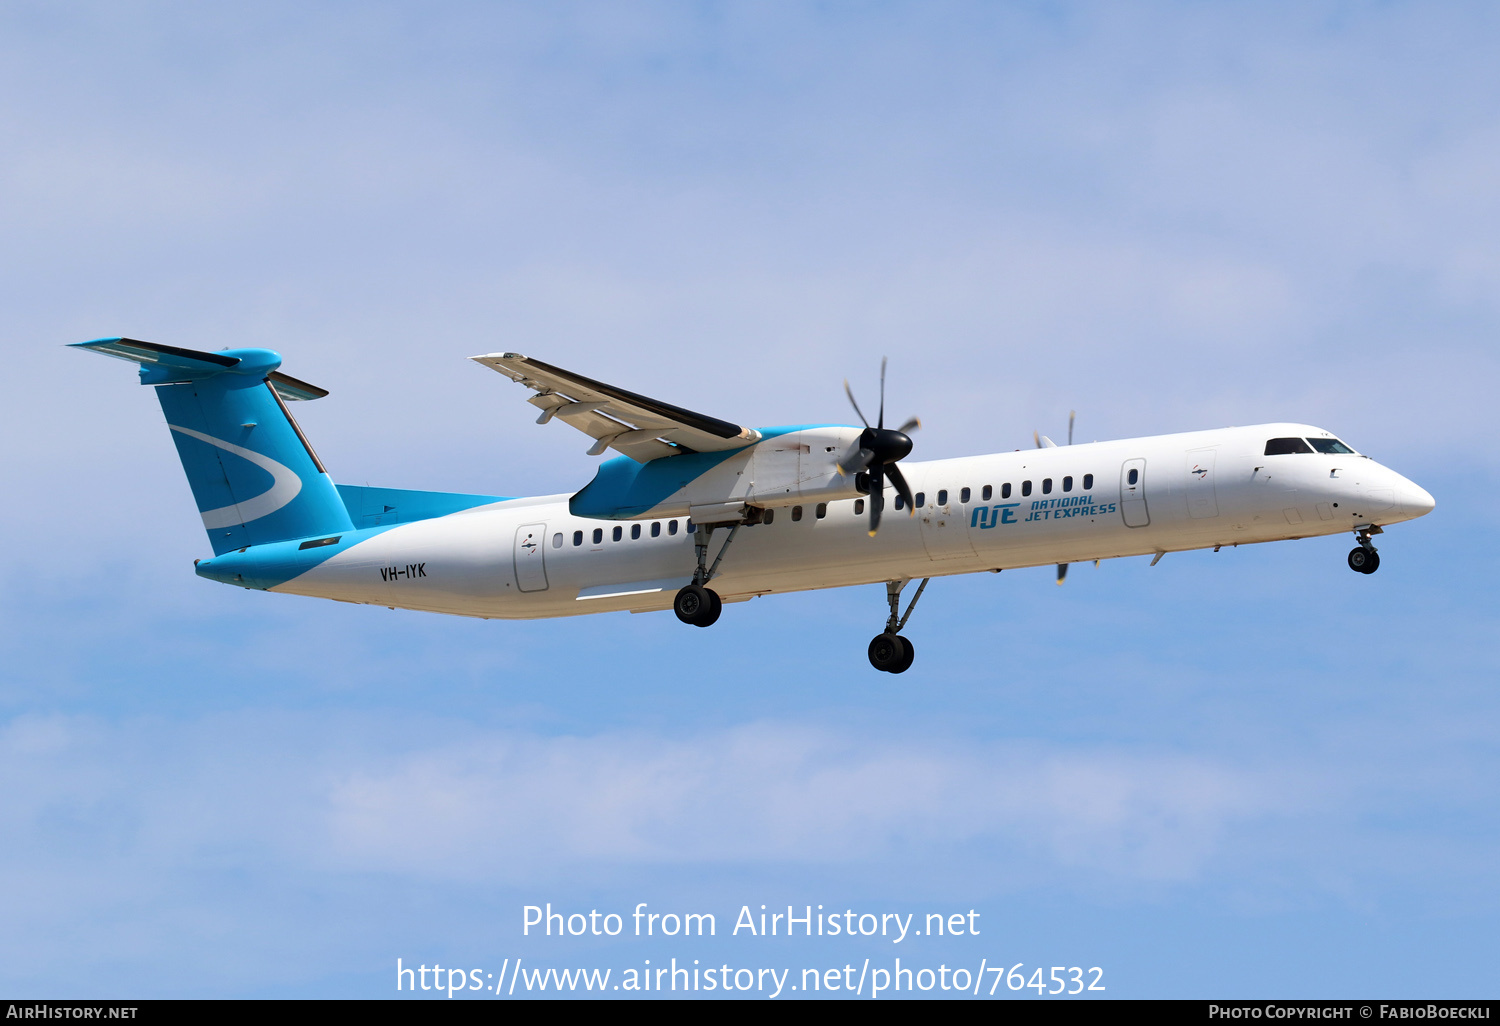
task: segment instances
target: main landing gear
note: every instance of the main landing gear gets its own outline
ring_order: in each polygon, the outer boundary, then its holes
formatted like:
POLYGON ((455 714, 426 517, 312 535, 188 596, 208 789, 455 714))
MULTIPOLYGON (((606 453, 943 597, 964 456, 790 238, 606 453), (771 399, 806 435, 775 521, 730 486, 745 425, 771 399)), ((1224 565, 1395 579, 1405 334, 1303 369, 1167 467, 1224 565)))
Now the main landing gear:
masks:
POLYGON ((1378 525, 1359 529, 1355 533, 1360 545, 1349 552, 1348 565, 1352 570, 1365 574, 1373 574, 1380 566, 1379 554, 1371 542, 1371 535, 1383 532, 1378 525))
POLYGON ((718 568, 740 525, 736 524, 732 528, 711 567, 707 566, 707 552, 713 526, 698 524, 695 537, 695 548, 697 563, 692 583, 681 589, 674 598, 673 611, 680 621, 697 627, 709 627, 717 621, 722 610, 722 600, 716 592, 705 586, 717 574, 718 568))
POLYGON ((716 622, 722 610, 722 601, 717 593, 712 590, 696 584, 691 584, 681 589, 675 597, 673 606, 675 614, 682 622, 700 627, 707 627, 716 622))
POLYGON ((910 668, 914 659, 914 647, 911 641, 899 633, 905 625, 930 578, 922 581, 903 615, 899 614, 900 596, 906 581, 887 581, 887 593, 890 612, 884 632, 874 638, 869 644, 867 652, 870 663, 877 670, 899 674, 910 668))

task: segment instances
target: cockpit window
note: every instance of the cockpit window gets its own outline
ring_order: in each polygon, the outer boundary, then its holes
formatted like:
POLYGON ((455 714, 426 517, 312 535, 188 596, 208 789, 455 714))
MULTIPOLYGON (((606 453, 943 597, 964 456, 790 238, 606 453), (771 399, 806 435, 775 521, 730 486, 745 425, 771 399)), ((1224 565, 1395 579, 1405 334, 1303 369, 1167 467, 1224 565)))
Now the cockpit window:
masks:
POLYGON ((1275 438, 1267 441, 1264 455, 1277 455, 1301 453, 1310 453, 1314 450, 1301 438, 1290 437, 1286 438, 1275 438))
POLYGON ((1327 454, 1355 454, 1351 448, 1337 439, 1329 438, 1311 438, 1307 440, 1316 452, 1327 454))

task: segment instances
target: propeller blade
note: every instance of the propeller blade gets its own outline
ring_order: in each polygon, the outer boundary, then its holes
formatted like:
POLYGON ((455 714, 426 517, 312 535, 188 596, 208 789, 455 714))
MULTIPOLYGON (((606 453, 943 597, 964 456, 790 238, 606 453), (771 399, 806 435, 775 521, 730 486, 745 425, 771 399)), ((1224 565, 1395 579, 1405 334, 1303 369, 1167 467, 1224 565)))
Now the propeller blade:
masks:
POLYGON ((1056 584, 1060 586, 1063 584, 1066 577, 1069 564, 1062 563, 1057 565, 1057 573, 1056 584))
POLYGON ((1040 449, 1043 447, 1039 433, 1036 429, 1034 429, 1033 436, 1036 448, 1040 449))
POLYGON ((883 356, 882 361, 880 379, 880 405, 878 415, 877 428, 883 429, 883 423, 885 392, 885 385, 887 358, 883 356))
POLYGON ((870 489, 869 498, 870 520, 869 536, 874 537, 877 532, 881 517, 881 510, 883 503, 884 475, 886 467, 877 463, 870 472, 870 489))
POLYGON ((846 379, 844 383, 846 394, 865 427, 869 427, 868 421, 861 411, 846 379))
POLYGON ((912 493, 902 473, 897 465, 893 463, 886 466, 885 471, 890 478, 893 485, 907 507, 909 516, 915 516, 914 500, 912 493))
POLYGON ((1076 411, 1070 411, 1068 434, 1068 443, 1069 445, 1073 444, 1074 424, 1076 416, 1076 411))
POLYGON ((837 468, 841 475, 862 471, 868 467, 876 454, 873 450, 866 448, 860 448, 850 457, 838 464, 837 468))
POLYGON ((920 428, 921 423, 918 417, 912 417, 907 421, 898 429, 900 433, 905 434, 920 428))

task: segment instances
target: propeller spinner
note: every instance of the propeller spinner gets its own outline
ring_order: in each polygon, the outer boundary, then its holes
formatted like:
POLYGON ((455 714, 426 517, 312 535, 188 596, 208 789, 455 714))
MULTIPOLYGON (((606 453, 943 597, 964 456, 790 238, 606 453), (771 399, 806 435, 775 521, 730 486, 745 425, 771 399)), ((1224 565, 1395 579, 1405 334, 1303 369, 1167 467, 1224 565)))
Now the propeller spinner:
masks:
POLYGON ((913 495, 897 463, 911 452, 914 443, 907 433, 920 427, 920 421, 913 416, 898 429, 884 429, 885 382, 887 359, 882 357, 880 384, 880 404, 876 425, 872 428, 858 404, 846 379, 844 383, 846 394, 865 427, 859 438, 859 447, 837 465, 841 474, 866 472, 869 482, 870 536, 877 534, 882 511, 884 482, 887 476, 907 507, 909 517, 915 514, 913 495))

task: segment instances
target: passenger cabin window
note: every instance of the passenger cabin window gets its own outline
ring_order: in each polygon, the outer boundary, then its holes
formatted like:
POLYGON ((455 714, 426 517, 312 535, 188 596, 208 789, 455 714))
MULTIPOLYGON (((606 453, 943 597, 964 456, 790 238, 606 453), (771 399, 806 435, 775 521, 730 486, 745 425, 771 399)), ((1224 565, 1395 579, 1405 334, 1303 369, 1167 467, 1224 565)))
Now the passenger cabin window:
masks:
POLYGON ((1062 489, 1065 493, 1071 492, 1073 488, 1073 478, 1070 476, 1066 476, 1063 480, 1062 489))
POLYGON ((791 513, 791 519, 795 522, 801 522, 803 515, 803 506, 793 506, 791 513))
POLYGON ((685 532, 689 534, 694 534, 697 529, 697 525, 693 523, 690 519, 685 521, 685 532))
POLYGON ((863 514, 865 510, 865 499, 856 499, 854 505, 854 513, 857 515, 863 514))
POLYGON ((1089 490, 1093 488, 1094 479, 1092 473, 1084 475, 1082 486, 1084 490, 1089 490))
POLYGON ((969 487, 965 487, 961 490, 960 497, 960 503, 966 504, 970 502, 971 496, 971 491, 969 487))
POLYGON ((641 525, 637 523, 632 525, 631 530, 631 537, 633 540, 641 538, 641 525))
POLYGON ((945 488, 937 493, 937 497, 936 504, 940 506, 946 505, 948 501, 948 493, 945 488))
POLYGON ((894 500, 894 509, 899 510, 904 508, 904 499, 898 494, 894 500))
POLYGON ((815 516, 818 519, 824 519, 827 514, 827 503, 820 503, 816 505, 815 516))
POLYGON ((1139 469, 1133 468, 1128 472, 1128 476, 1127 480, 1129 485, 1134 485, 1138 484, 1139 478, 1139 469))
POLYGON ((1353 450, 1337 439, 1327 439, 1311 438, 1307 440, 1316 452, 1326 454, 1355 454, 1353 450))
POLYGON ((1009 482, 1002 484, 1001 495, 1002 498, 1007 499, 1011 496, 1012 488, 1011 484, 1009 482))
POLYGON ((622 540, 623 534, 623 527, 616 525, 612 531, 612 539, 616 542, 622 540))
POLYGON ((1314 451, 1302 438, 1275 438, 1267 441, 1264 456, 1303 453, 1310 453, 1314 451))
POLYGON ((650 532, 652 537, 659 537, 661 533, 661 522, 653 522, 651 525, 651 530, 650 532))
POLYGON ((593 529, 592 540, 594 544, 601 544, 603 537, 603 531, 599 528, 593 529))
POLYGON ((560 532, 554 534, 552 544, 554 548, 561 548, 564 543, 564 535, 560 532))
POLYGON ((678 530, 678 523, 675 519, 668 521, 668 535, 675 535, 678 530))
POLYGON ((925 506, 925 501, 926 499, 925 492, 918 492, 914 497, 914 505, 919 508, 925 506))
POLYGON ((768 509, 763 512, 762 523, 766 525, 772 524, 774 520, 775 510, 771 509, 768 509))
POLYGON ((573 540, 574 547, 583 545, 584 532, 580 530, 574 531, 573 540))
POLYGON ((1028 480, 1022 482, 1022 486, 1021 491, 1023 496, 1029 496, 1032 491, 1032 482, 1028 480))
POLYGON ((1042 490, 1043 494, 1050 494, 1053 487, 1053 480, 1049 478, 1042 481, 1042 490))
POLYGON ((982 501, 989 501, 993 495, 993 489, 991 485, 984 485, 982 491, 982 501))

